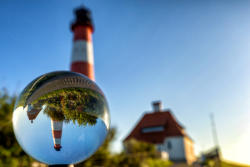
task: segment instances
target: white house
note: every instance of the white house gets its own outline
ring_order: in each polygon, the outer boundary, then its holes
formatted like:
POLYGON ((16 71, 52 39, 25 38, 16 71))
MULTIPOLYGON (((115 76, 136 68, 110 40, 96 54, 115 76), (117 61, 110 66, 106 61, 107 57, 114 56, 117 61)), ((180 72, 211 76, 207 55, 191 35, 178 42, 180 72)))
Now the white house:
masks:
POLYGON ((196 159, 194 152, 193 142, 191 138, 185 133, 184 127, 179 124, 173 115, 170 110, 161 110, 161 103, 162 102, 158 101, 153 103, 153 112, 144 114, 142 118, 131 132, 125 139, 124 141, 126 141, 133 138, 137 140, 155 144, 158 151, 162 153, 163 156, 167 154, 169 159, 174 162, 185 162, 191 165, 196 159))

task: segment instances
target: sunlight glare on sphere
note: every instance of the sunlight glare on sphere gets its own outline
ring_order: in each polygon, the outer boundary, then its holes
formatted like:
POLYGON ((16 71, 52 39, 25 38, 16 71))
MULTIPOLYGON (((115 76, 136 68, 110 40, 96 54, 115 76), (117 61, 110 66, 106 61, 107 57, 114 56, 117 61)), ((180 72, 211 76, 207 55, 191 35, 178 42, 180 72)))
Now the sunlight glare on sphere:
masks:
POLYGON ((16 102, 12 119, 14 132, 18 142, 24 150, 27 153, 38 161, 48 164, 73 164, 81 162, 89 157, 100 147, 107 135, 109 128, 110 121, 109 114, 108 105, 104 95, 100 88, 92 81, 84 75, 72 72, 64 71, 46 73, 32 81, 21 93, 16 102))

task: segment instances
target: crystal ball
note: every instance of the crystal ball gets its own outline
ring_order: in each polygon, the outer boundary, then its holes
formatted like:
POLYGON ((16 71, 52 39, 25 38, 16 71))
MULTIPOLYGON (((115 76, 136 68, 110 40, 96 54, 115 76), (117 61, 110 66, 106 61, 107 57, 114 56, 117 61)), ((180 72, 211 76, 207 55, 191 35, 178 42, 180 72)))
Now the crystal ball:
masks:
POLYGON ((27 85, 21 93, 18 98, 15 105, 12 121, 15 135, 18 142, 26 153, 39 161, 50 165, 57 164, 73 164, 81 162, 91 156, 102 144, 105 139, 109 129, 110 122, 110 118, 108 106, 105 96, 99 87, 91 80, 87 77, 81 74, 67 71, 59 71, 45 74, 37 78, 27 85))

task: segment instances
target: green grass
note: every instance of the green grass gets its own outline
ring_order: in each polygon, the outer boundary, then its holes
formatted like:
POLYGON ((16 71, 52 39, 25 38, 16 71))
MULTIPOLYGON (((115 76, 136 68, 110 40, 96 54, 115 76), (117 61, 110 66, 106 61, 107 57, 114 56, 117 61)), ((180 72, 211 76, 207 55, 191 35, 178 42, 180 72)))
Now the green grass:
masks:
POLYGON ((224 160, 222 160, 221 163, 221 167, 250 167, 250 165, 240 164, 241 163, 232 162, 224 160))

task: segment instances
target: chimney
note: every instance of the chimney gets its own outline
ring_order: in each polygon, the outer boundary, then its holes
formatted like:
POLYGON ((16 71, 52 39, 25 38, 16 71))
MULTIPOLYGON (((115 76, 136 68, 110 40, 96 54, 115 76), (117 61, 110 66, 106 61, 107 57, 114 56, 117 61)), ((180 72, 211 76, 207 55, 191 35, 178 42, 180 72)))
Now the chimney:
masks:
POLYGON ((158 112, 162 111, 162 105, 161 101, 154 101, 152 102, 153 110, 154 112, 158 112))

